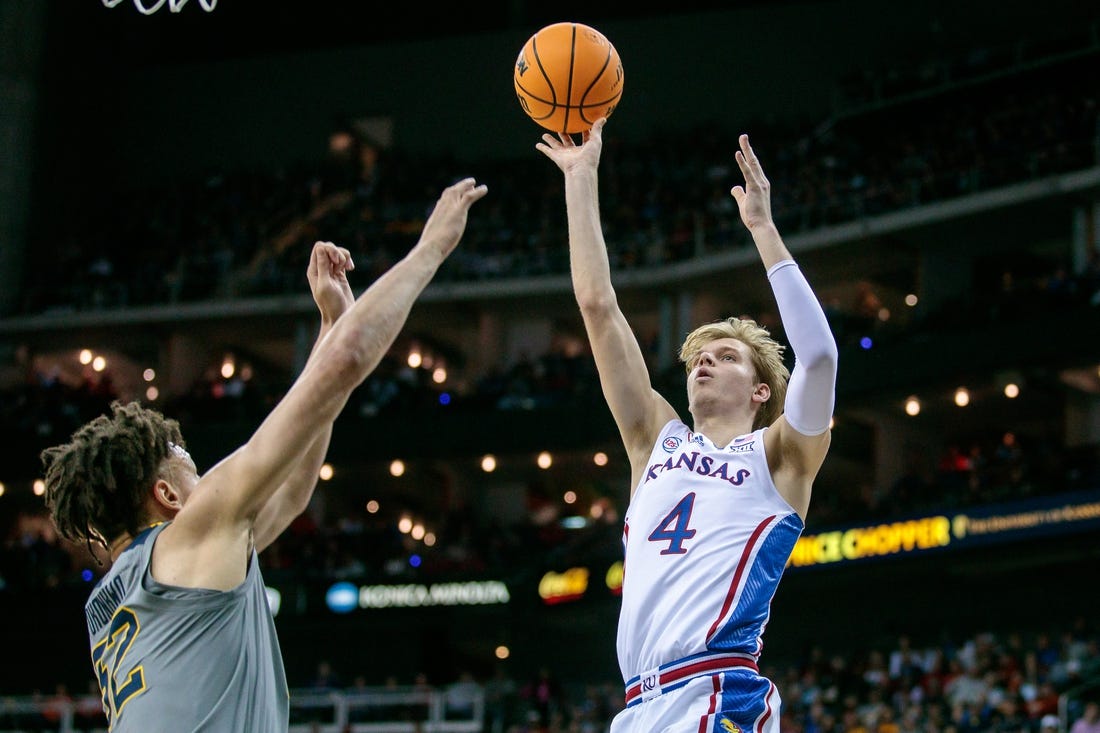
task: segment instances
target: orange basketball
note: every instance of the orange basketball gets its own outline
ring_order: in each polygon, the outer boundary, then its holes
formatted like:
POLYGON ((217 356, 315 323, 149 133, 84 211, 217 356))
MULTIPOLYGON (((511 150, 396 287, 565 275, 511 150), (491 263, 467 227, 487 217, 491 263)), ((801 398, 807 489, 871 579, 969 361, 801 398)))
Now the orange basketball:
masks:
POLYGON ((572 134, 588 130, 597 119, 611 115, 621 98, 624 80, 623 67, 616 49, 601 32, 583 24, 568 21, 549 25, 536 32, 523 46, 516 61, 514 72, 515 89, 522 108, 539 126, 555 132, 572 134))

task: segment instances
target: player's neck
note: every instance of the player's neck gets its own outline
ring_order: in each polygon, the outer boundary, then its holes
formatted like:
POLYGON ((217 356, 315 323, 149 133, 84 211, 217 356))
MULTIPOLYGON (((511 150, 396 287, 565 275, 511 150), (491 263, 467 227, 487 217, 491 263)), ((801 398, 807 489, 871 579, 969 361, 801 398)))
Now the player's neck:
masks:
POLYGON ((121 554, 133 541, 133 537, 128 534, 124 534, 111 541, 108 545, 109 558, 113 564, 121 554))
MULTIPOLYGON (((134 536, 127 534, 122 534, 108 544, 108 552, 112 563, 127 549, 134 540, 134 536)), ((139 532, 139 534, 160 524, 164 524, 164 520, 159 520, 150 523, 139 532)))
POLYGON ((701 416, 696 419, 693 429, 694 432, 704 435, 713 444, 718 447, 726 446, 737 436, 746 434, 752 431, 752 419, 743 417, 737 418, 713 416, 701 416))

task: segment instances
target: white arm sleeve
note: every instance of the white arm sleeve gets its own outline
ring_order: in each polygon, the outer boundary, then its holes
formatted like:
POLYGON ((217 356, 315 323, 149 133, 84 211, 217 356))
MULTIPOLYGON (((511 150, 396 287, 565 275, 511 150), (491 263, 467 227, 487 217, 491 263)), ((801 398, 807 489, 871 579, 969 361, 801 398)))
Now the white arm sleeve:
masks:
POLYGON ((785 332, 795 357, 795 365, 790 377, 784 411, 788 423, 799 433, 809 436, 818 435, 828 430, 834 406, 838 355, 837 347, 824 313, 815 295, 795 262, 789 259, 778 262, 769 269, 767 275, 776 299, 785 332))

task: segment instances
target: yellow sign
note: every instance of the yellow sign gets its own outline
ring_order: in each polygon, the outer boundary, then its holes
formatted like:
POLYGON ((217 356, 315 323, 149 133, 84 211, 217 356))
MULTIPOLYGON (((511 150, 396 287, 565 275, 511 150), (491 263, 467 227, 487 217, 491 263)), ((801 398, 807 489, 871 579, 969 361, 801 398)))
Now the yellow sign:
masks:
MULTIPOLYGON (((944 547, 951 543, 951 520, 943 515, 919 519, 805 536, 799 538, 787 564, 798 567, 816 565, 944 547)), ((956 519, 956 533, 959 527, 956 519)))
POLYGON ((623 579, 623 570, 624 566, 622 561, 617 561, 610 566, 605 576, 605 582, 608 588, 616 595, 620 595, 622 591, 623 579))
POLYGON ((587 568, 578 567, 567 570, 563 573, 548 572, 540 579, 538 593, 546 604, 554 604, 566 601, 575 600, 583 596, 587 589, 589 573, 587 568))
POLYGON ((967 547, 983 541, 1007 541, 1029 536, 1084 530, 1100 523, 1100 503, 1095 492, 1083 492, 1079 494, 1058 496, 1032 502, 974 508, 971 512, 950 516, 938 515, 877 525, 837 530, 802 536, 797 542, 788 561, 788 566, 799 567, 817 566, 861 559, 911 553, 946 547, 967 547))
POLYGON ((968 535, 972 536, 989 535, 1061 525, 1084 521, 1092 521, 1100 518, 1100 502, 1085 503, 1046 507, 1012 513, 1002 513, 980 516, 957 515, 953 522, 955 536, 960 539, 968 535))

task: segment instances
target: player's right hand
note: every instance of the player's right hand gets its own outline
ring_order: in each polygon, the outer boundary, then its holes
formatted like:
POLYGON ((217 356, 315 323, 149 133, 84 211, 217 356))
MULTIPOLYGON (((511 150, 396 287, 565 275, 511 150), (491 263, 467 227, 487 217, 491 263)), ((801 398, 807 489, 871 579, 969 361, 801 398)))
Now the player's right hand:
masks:
POLYGON ((439 246, 442 256, 446 257, 455 249, 466 227, 468 211, 472 205, 487 194, 487 185, 477 185, 474 178, 470 177, 459 181, 444 189, 423 228, 420 241, 439 246))

